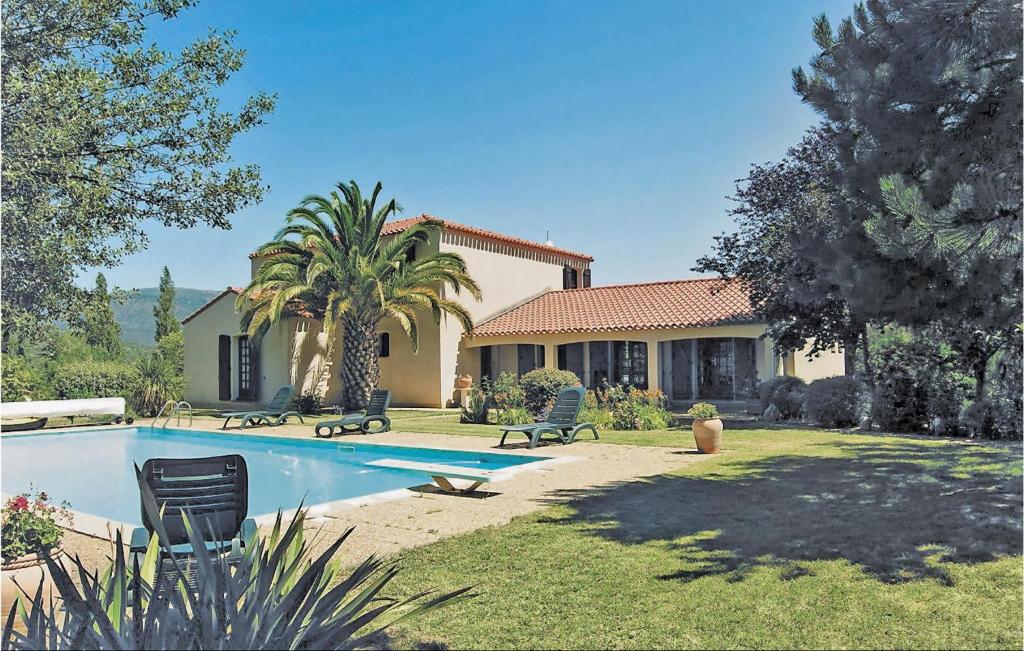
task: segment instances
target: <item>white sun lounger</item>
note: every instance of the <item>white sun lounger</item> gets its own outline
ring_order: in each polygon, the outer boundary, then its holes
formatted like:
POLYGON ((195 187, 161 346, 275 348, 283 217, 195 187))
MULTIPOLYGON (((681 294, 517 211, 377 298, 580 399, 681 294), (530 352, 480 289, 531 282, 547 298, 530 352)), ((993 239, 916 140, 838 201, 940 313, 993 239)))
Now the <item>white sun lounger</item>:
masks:
POLYGON ((469 493, 477 489, 483 483, 490 482, 501 476, 499 471, 468 468, 457 466, 409 461, 387 458, 368 462, 366 465, 421 472, 429 476, 442 490, 453 493, 462 492, 469 493), (460 489, 452 485, 449 479, 460 479, 472 482, 468 487, 460 489))
POLYGON ((126 411, 125 399, 120 397, 109 397, 105 398, 60 400, 9 402, 0 404, 0 419, 14 419, 33 418, 38 419, 44 423, 46 419, 60 417, 91 416, 105 415, 114 417, 115 422, 119 422, 124 418, 126 411))

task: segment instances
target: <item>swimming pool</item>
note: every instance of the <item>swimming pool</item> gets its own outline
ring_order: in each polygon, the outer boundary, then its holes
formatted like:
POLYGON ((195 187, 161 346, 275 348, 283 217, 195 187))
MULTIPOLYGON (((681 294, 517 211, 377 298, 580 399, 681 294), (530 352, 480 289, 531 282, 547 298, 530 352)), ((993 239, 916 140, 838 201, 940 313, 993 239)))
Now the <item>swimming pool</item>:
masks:
POLYGON ((249 515, 258 516, 295 508, 304 499, 307 506, 353 499, 429 483, 429 479, 421 472, 370 466, 366 462, 387 458, 492 470, 511 469, 526 464, 546 461, 544 457, 331 441, 305 440, 270 436, 226 434, 190 430, 141 428, 135 427, 11 436, 0 439, 2 450, 2 492, 8 496, 28 489, 30 483, 57 500, 69 500, 73 511, 135 526, 141 523, 138 489, 132 462, 141 466, 147 459, 162 457, 198 457, 237 453, 246 459, 249 481, 249 515))

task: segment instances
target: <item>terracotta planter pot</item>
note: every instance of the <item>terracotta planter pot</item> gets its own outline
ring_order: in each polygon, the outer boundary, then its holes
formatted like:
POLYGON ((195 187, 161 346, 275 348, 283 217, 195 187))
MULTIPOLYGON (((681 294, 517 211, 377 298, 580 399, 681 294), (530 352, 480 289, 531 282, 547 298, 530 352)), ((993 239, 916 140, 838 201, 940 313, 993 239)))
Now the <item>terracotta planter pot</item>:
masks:
POLYGON ((468 375, 461 375, 456 378, 455 384, 456 389, 468 389, 472 387, 473 381, 472 376, 468 375))
MULTIPOLYGON (((7 613, 17 597, 23 594, 15 584, 15 580, 29 595, 34 596, 41 579, 43 580, 43 603, 48 604, 51 596, 57 596, 57 591, 54 587, 49 571, 42 557, 36 554, 31 554, 3 564, 0 568, 2 575, 0 582, 0 612, 7 613)), ((22 600, 27 610, 31 610, 29 600, 22 600)), ((58 550, 52 554, 57 557, 61 552, 58 550)))
POLYGON ((724 425, 720 418, 706 419, 695 418, 692 427, 696 446, 701 453, 711 454, 718 453, 721 448, 722 433, 724 428, 724 425))

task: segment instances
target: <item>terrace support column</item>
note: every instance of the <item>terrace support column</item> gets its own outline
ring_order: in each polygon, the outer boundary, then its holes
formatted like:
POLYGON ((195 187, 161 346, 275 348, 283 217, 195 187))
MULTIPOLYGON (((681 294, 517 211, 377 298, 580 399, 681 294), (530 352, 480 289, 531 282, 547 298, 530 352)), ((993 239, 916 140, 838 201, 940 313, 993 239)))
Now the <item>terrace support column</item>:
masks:
POLYGON ((648 389, 653 391, 660 389, 660 361, 659 350, 660 346, 656 340, 650 340, 646 342, 647 348, 647 361, 648 389))
POLYGON ((557 369, 558 360, 557 359, 557 345, 553 344, 544 344, 544 368, 553 369, 557 369))
POLYGON ((583 353, 583 371, 584 377, 581 379, 584 386, 589 388, 592 384, 590 362, 590 341, 586 341, 582 343, 583 353))

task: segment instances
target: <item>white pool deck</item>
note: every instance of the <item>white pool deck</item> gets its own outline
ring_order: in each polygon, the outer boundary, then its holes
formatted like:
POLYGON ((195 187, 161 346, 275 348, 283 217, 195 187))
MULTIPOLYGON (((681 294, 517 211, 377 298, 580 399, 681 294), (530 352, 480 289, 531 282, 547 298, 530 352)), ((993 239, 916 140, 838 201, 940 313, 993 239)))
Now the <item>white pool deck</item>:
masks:
MULTIPOLYGON (((496 448, 498 438, 458 435, 392 432, 367 436, 353 435, 333 438, 371 444, 441 448, 544 457, 550 457, 504 471, 472 494, 451 494, 441 491, 425 475, 422 485, 312 506, 307 524, 307 538, 316 540, 313 549, 324 548, 351 526, 356 528, 341 550, 346 561, 357 562, 372 553, 385 556, 485 527, 503 525, 515 518, 567 500, 567 495, 606 485, 662 474, 707 457, 693 453, 692 442, 683 431, 679 435, 679 448, 627 446, 585 442, 564 446, 555 443, 530 450, 523 447, 496 448)), ((110 553, 115 528, 122 525, 84 514, 76 514, 75 530, 65 538, 65 547, 71 554, 79 554, 88 565, 101 566, 110 553)), ((252 435, 312 439, 312 426, 299 424, 243 431, 252 435)), ((197 419, 192 429, 217 432, 213 419, 197 419)), ((273 516, 263 516, 257 521, 261 526, 271 524, 273 516)), ((227 432, 238 435, 237 428, 227 432)), ((69 428, 78 432, 87 428, 69 428)))

